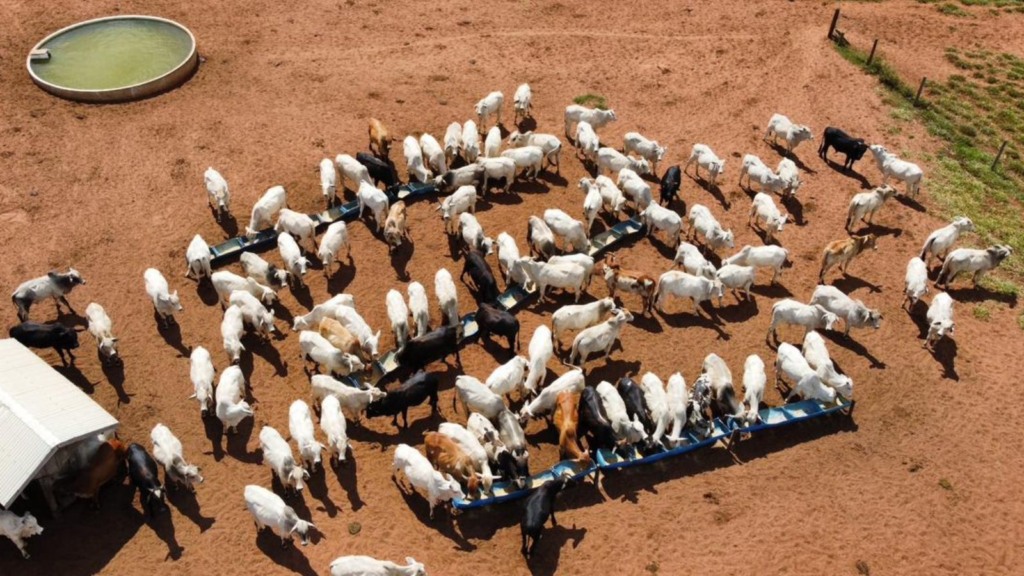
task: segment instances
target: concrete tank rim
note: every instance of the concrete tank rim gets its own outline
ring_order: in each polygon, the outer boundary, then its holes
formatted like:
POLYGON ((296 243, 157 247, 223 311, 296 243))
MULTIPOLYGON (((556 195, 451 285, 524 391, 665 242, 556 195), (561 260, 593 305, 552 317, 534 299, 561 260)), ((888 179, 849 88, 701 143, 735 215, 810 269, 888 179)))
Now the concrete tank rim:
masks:
POLYGON ((91 103, 116 103, 143 99, 167 91, 183 84, 195 70, 198 65, 198 55, 196 38, 190 29, 177 21, 157 16, 138 14, 108 16, 80 21, 64 27, 48 35, 34 45, 26 58, 26 68, 34 83, 48 93, 70 100, 91 103), (190 39, 190 50, 182 61, 160 76, 138 83, 114 88, 98 89, 78 89, 51 83, 39 77, 32 68, 32 53, 53 39, 72 30, 103 22, 116 20, 145 20, 159 22, 173 26, 185 32, 190 39))

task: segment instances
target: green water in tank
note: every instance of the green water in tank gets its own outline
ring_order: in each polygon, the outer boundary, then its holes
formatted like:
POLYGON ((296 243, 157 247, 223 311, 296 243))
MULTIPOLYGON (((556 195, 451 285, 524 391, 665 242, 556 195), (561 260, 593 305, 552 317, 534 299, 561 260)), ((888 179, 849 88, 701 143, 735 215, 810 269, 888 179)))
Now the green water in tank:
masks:
POLYGON ((67 31, 49 40, 41 47, 50 51, 49 61, 32 61, 31 67, 38 77, 57 86, 82 90, 102 90, 131 86, 155 79, 177 68, 191 52, 192 42, 188 33, 176 26, 165 22, 141 19, 127 19, 97 22, 67 31))

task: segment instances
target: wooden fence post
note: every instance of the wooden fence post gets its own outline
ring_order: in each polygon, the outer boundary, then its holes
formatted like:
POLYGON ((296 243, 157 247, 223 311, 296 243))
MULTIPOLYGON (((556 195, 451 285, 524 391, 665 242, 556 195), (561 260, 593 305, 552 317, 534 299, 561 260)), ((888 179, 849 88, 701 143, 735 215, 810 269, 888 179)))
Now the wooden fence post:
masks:
POLYGON ((920 97, 926 84, 927 78, 923 77, 920 84, 914 99, 913 103, 915 106, 918 105, 920 97))
POLYGON ((828 34, 828 39, 833 39, 833 35, 839 19, 840 14, 840 10, 838 7, 834 12, 829 29, 828 34))
POLYGON ((875 39, 872 46, 870 53, 866 62, 866 66, 870 66, 873 60, 879 40, 875 39))
POLYGON ((991 167, 991 171, 995 171, 997 165, 1009 141, 1004 140, 997 153, 991 167))

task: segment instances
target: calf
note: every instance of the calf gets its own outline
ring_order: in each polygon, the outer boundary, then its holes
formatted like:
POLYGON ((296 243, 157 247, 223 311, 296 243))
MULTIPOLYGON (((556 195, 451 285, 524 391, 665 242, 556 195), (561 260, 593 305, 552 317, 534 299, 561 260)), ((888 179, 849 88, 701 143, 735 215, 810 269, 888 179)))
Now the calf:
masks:
POLYGON ((164 488, 159 481, 159 471, 156 463, 143 446, 133 443, 128 446, 126 458, 128 473, 133 491, 138 490, 140 494, 140 499, 144 514, 148 511, 151 516, 167 510, 164 488))
POLYGON ((592 462, 591 456, 581 449, 577 432, 579 421, 579 410, 580 394, 572 391, 563 391, 556 397, 556 406, 554 414, 554 422, 559 431, 559 452, 560 458, 573 460, 584 466, 589 466, 592 462))
POLYGON ((172 488, 177 484, 183 485, 191 492, 195 492, 195 484, 200 484, 204 481, 198 466, 190 464, 185 461, 181 442, 165 425, 158 423, 153 429, 150 436, 153 446, 153 454, 155 459, 164 469, 168 485, 172 488))
POLYGON ((228 184, 221 174, 212 167, 208 167, 204 174, 204 184, 208 193, 208 202, 211 208, 215 213, 216 220, 220 222, 223 216, 229 214, 230 210, 230 193, 228 184))
POLYGON ((210 248, 200 235, 196 234, 190 242, 186 250, 186 257, 187 269, 184 277, 193 277, 198 281, 205 277, 210 277, 212 273, 210 248))
POLYGON ((289 281, 301 287, 304 285, 302 278, 306 273, 310 263, 308 259, 302 255, 302 252, 294 238, 288 232, 282 232, 277 237, 277 244, 279 251, 289 273, 289 281))
POLYGON ((17 309, 18 317, 22 323, 28 320, 30 307, 35 303, 46 298, 53 298, 59 315, 61 303, 72 313, 75 313, 66 297, 75 287, 86 283, 77 270, 70 268, 67 273, 60 273, 51 270, 47 275, 24 282, 18 286, 12 294, 12 300, 17 309))
POLYGON ((88 320, 88 330, 96 340, 99 353, 106 363, 111 364, 121 361, 117 350, 117 345, 118 339, 112 335, 112 322, 102 306, 96 303, 91 303, 85 308, 85 313, 88 320))
POLYGON ((536 394, 538 385, 542 384, 547 372, 547 363, 553 356, 552 334, 550 329, 543 325, 539 325, 535 330, 528 347, 529 357, 529 363, 527 375, 523 384, 524 388, 532 394, 536 394))
POLYGON ((746 245, 736 254, 722 261, 722 266, 733 265, 771 268, 773 272, 771 283, 775 284, 788 260, 788 250, 778 246, 754 246, 746 245))
POLYGON ((890 177, 905 183, 907 195, 914 198, 919 191, 921 182, 923 178, 923 172, 918 165, 901 159, 881 145, 876 144, 868 147, 874 156, 879 169, 883 176, 882 185, 886 185, 890 177))
POLYGON ((721 281, 716 278, 712 279, 691 275, 685 272, 670 270, 659 277, 653 297, 654 301, 653 306, 664 315, 664 303, 667 297, 672 296, 693 299, 695 314, 700 314, 700 303, 716 297, 721 301, 723 294, 723 287, 721 281))
MULTIPOLYGON (((332 467, 346 462, 349 445, 347 433, 347 422, 341 410, 340 402, 336 396, 328 395, 322 399, 320 407, 320 426, 327 439, 327 449, 332 467)), ((369 406, 366 414, 369 416, 369 406)))
POLYGON ((480 126, 485 126, 487 119, 491 116, 495 116, 496 120, 495 124, 498 125, 502 124, 501 120, 501 116, 504 100, 503 92, 497 91, 493 91, 476 103, 474 109, 477 115, 480 126))
POLYGON ((99 446, 91 458, 87 467, 79 472, 73 484, 72 489, 73 494, 78 497, 91 499, 94 508, 99 509, 99 493, 101 488, 116 476, 118 472, 122 470, 127 451, 127 447, 116 438, 111 438, 99 446))
POLYGON ((525 503, 525 509, 521 524, 522 543, 521 554, 526 558, 530 558, 539 542, 544 525, 550 516, 552 526, 557 526, 554 511, 554 501, 559 492, 572 482, 571 477, 563 475, 555 479, 547 481, 538 489, 529 495, 525 503), (528 548, 527 544, 529 540, 532 540, 528 548))
POLYGON ((941 292, 936 294, 928 308, 927 317, 929 326, 927 336, 923 347, 927 348, 931 347, 945 336, 953 334, 955 326, 953 318, 953 299, 945 292, 941 292))
POLYGON ((862 220, 871 225, 873 216, 882 206, 885 202, 896 194, 896 190, 892 186, 884 185, 870 191, 856 194, 851 200, 848 210, 848 214, 846 222, 846 230, 849 231, 858 220, 862 220))
POLYGON ((266 488, 254 485, 247 485, 244 490, 244 498, 246 506, 252 515, 258 532, 264 528, 268 527, 281 539, 283 548, 292 540, 294 534, 299 535, 302 546, 306 546, 308 542, 309 530, 317 528, 313 524, 305 520, 300 519, 292 507, 286 505, 283 499, 266 488))
POLYGON ((368 132, 369 140, 368 147, 370 151, 375 153, 379 158, 388 158, 390 145, 395 139, 391 136, 390 132, 382 122, 375 118, 369 118, 368 132))
POLYGON ((445 358, 451 354, 455 355, 457 364, 461 367, 461 359, 459 353, 459 346, 463 333, 463 327, 461 323, 442 327, 425 334, 409 340, 404 347, 397 352, 396 359, 404 366, 411 368, 421 368, 432 361, 445 358))
POLYGON ((984 250, 965 248, 956 249, 947 255, 935 286, 945 287, 961 273, 973 273, 972 282, 975 287, 986 272, 997 267, 1012 254, 1013 250, 1010 245, 994 245, 984 250))
POLYGON ((190 378, 194 388, 194 393, 189 397, 196 399, 199 405, 201 417, 206 418, 213 404, 213 381, 215 372, 209 351, 201 346, 196 346, 190 354, 190 378))
POLYGON ((656 283, 654 279, 645 273, 634 270, 621 268, 614 256, 609 254, 604 261, 603 276, 607 286, 610 298, 614 298, 617 290, 638 295, 642 301, 642 311, 645 315, 651 309, 656 283))
MULTIPOLYGON (((660 184, 660 201, 662 204, 669 205, 677 199, 681 183, 681 172, 678 164, 668 168, 662 176, 660 184)), ((684 206, 683 212, 686 212, 684 206)))
POLYGON ((825 285, 818 285, 814 291, 810 301, 810 305, 820 305, 837 316, 844 319, 845 327, 844 334, 848 336, 851 327, 861 328, 870 326, 878 330, 882 319, 880 311, 867 308, 862 302, 851 298, 836 287, 825 285))
POLYGON ((462 500, 465 496, 458 482, 449 474, 444 476, 433 468, 430 462, 417 450, 405 444, 400 444, 395 448, 392 477, 396 479, 396 472, 401 471, 409 481, 413 488, 418 488, 427 492, 427 498, 429 506, 429 518, 433 518, 434 509, 438 504, 456 498, 462 500))
POLYGON ((439 268, 435 275, 435 294, 438 300, 442 317, 447 325, 454 325, 459 323, 458 301, 456 288, 450 273, 446 268, 439 268))
POLYGON ((623 151, 626 155, 634 153, 651 163, 651 173, 656 176, 658 162, 662 160, 667 151, 667 147, 660 146, 658 142, 650 140, 636 132, 627 132, 623 138, 623 151))
MULTIPOLYGON (((368 175, 374 186, 384 184, 385 188, 391 188, 399 183, 397 172, 394 166, 386 156, 382 159, 370 154, 359 152, 355 158, 358 163, 365 167, 368 175)), ((357 185, 357 190, 361 183, 365 180, 361 179, 357 185)))
MULTIPOLYGON (((337 221, 328 226, 322 238, 317 253, 317 257, 322 261, 323 271, 325 276, 329 276, 332 271, 333 264, 338 258, 342 247, 346 248, 346 255, 350 263, 352 262, 351 251, 346 223, 343 221, 337 221)), ((387 239, 387 232, 385 236, 387 239)))
POLYGON ((58 323, 47 323, 24 322, 14 326, 9 331, 9 336, 27 347, 39 349, 52 348, 57 351, 60 356, 62 365, 68 365, 69 363, 65 358, 64 353, 66 351, 72 365, 76 359, 71 350, 77 349, 79 345, 77 332, 73 329, 58 323))
POLYGON ((325 446, 316 440, 311 414, 309 407, 302 399, 293 401, 289 408, 289 431, 291 439, 295 441, 299 451, 300 459, 308 470, 316 472, 317 467, 322 467, 320 455, 325 446))
POLYGON ((269 263, 257 255, 251 252, 243 252, 240 257, 240 262, 246 276, 253 279, 259 283, 270 287, 276 290, 284 287, 288 280, 288 272, 269 263))
POLYGON ((591 125, 595 129, 603 127, 609 123, 618 120, 614 110, 606 109, 599 109, 587 108, 580 105, 573 104, 566 107, 564 115, 564 122, 565 136, 569 137, 571 128, 576 124, 585 122, 591 125))
POLYGON ((809 127, 802 125, 792 123, 786 116, 777 113, 772 115, 769 122, 764 136, 764 140, 768 140, 770 135, 772 139, 774 145, 780 135, 785 140, 788 152, 791 153, 794 148, 802 142, 808 140, 813 140, 813 133, 809 127))
POLYGON ((911 311, 916 304, 928 291, 927 280, 928 282, 927 272, 928 274, 927 266, 922 259, 915 257, 908 262, 905 278, 905 298, 900 307, 906 306, 908 311, 911 311))
POLYGON ((824 383, 836 390, 836 392, 845 398, 852 398, 853 388, 853 382, 848 376, 838 373, 831 359, 823 338, 815 331, 809 331, 803 340, 802 353, 808 363, 816 372, 824 383))
POLYGON ((472 289, 479 302, 491 302, 497 299, 499 294, 496 281, 483 253, 476 250, 470 250, 465 254, 464 267, 459 280, 464 282, 467 273, 472 281, 472 289))
POLYGON ((695 177, 700 178, 699 171, 702 166, 708 172, 708 182, 710 186, 714 186, 717 179, 724 171, 724 165, 725 161, 720 159, 712 150, 708 145, 698 143, 693 145, 690 156, 683 170, 684 172, 689 168, 691 164, 696 164, 695 169, 695 177))
POLYGON ((383 561, 367 556, 350 555, 337 558, 330 563, 330 576, 426 576, 425 566, 411 557, 405 557, 406 565, 402 566, 390 561, 383 561))
POLYGON ((612 317, 600 324, 583 330, 574 338, 569 358, 569 365, 584 366, 590 354, 603 351, 606 361, 609 356, 612 348, 625 324, 632 321, 635 317, 627 310, 618 309, 614 312, 612 317), (577 358, 579 363, 574 363, 577 358))
POLYGON ((853 138, 839 128, 831 127, 826 127, 824 131, 823 138, 818 151, 819 156, 824 160, 828 160, 827 155, 830 148, 834 148, 836 152, 842 153, 846 156, 843 165, 843 170, 852 170, 855 162, 861 159, 869 147, 862 138, 853 138))
POLYGON ((856 236, 831 242, 826 246, 822 256, 822 261, 818 281, 823 284, 825 275, 831 268, 837 265, 845 275, 850 262, 865 250, 877 250, 877 237, 874 233, 861 236, 856 236))
POLYGON ((264 462, 271 470, 284 487, 286 492, 301 492, 304 488, 304 480, 309 479, 309 472, 300 465, 296 464, 290 447, 277 430, 270 426, 265 425, 261 429, 259 435, 260 444, 264 462))
POLYGON ((274 216, 281 210, 287 206, 287 196, 285 188, 279 185, 270 188, 263 194, 253 206, 249 225, 245 229, 245 235, 250 239, 255 237, 260 231, 270 227, 274 216))
POLYGON ((407 223, 406 208, 405 202, 400 200, 390 206, 387 217, 384 224, 384 237, 389 249, 389 253, 401 245, 403 240, 411 240, 407 223))
POLYGON ((510 352, 519 349, 519 323, 515 316, 500 307, 484 302, 480 306, 476 314, 475 319, 479 327, 481 339, 488 339, 492 333, 506 338, 510 352))
POLYGON ((221 374, 215 393, 215 414, 222 424, 226 433, 230 434, 234 432, 241 421, 246 418, 253 416, 254 412, 248 403, 242 399, 245 386, 244 376, 239 366, 228 366, 221 374))
POLYGON ((528 84, 524 83, 517 87, 515 92, 513 101, 514 113, 514 123, 517 124, 521 115, 523 119, 532 116, 532 90, 528 84))
POLYGON ((974 231, 974 227, 973 223, 969 218, 963 217, 957 217, 950 224, 931 233, 924 244, 920 257, 925 263, 929 262, 933 256, 938 258, 944 260, 961 233, 974 231))
POLYGON ((21 553, 24 559, 29 559, 30 555, 23 540, 42 533, 43 529, 38 523, 35 517, 29 511, 20 517, 10 511, 4 510, 0 510, 0 534, 11 540, 21 553))
POLYGON ((836 315, 819 305, 813 305, 803 304, 791 299, 786 299, 776 302, 772 307, 771 321, 766 338, 773 337, 778 341, 776 329, 780 325, 786 324, 799 325, 805 327, 805 334, 811 330, 822 329, 831 330, 838 319, 836 315))
POLYGON ((764 223, 763 229, 765 233, 765 241, 770 242, 773 240, 775 233, 781 233, 788 218, 788 214, 783 214, 779 211, 772 198, 772 197, 762 192, 758 192, 753 199, 751 208, 749 225, 752 227, 759 225, 762 219, 764 223))
POLYGON ((437 374, 420 370, 398 387, 388 391, 386 396, 370 403, 367 407, 366 414, 369 419, 381 416, 393 416, 392 426, 398 427, 398 415, 401 414, 403 421, 403 427, 408 428, 407 412, 410 407, 419 406, 428 400, 433 414, 439 413, 438 404, 438 395, 439 379, 437 374))

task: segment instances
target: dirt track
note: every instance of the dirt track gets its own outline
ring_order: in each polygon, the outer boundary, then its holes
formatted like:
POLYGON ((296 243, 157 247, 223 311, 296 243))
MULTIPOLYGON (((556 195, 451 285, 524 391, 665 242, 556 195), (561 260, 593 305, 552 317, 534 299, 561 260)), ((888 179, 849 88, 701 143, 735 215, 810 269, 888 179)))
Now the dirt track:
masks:
MULTIPOLYGON (((492 89, 510 95, 523 80, 534 88, 537 130, 561 135, 563 107, 582 92, 603 93, 620 120, 600 132, 604 142, 619 148, 623 132, 638 130, 669 146, 667 166, 682 162, 694 142, 707 142, 727 161, 719 198, 685 178, 680 198, 707 205, 737 235, 736 245, 762 242, 746 224, 750 198, 735 184, 742 154, 755 152, 773 167, 780 156, 760 139, 769 115, 779 111, 816 130, 832 124, 895 149, 919 152, 937 147, 918 129, 887 136, 888 115, 873 80, 844 62, 823 38, 833 7, 816 3, 676 3, 668 8, 598 2, 583 4, 520 2, 483 7, 466 1, 434 7, 412 2, 253 3, 196 7, 180 1, 53 7, 5 1, 8 33, 0 37, 0 224, 7 255, 0 262, 0 285, 10 288, 53 267, 75 266, 89 281, 69 298, 79 312, 96 300, 111 314, 125 360, 124 375, 102 370, 90 341, 83 344, 77 367, 63 372, 122 421, 120 436, 149 446, 149 430, 159 421, 171 426, 207 478, 194 500, 175 494, 170 518, 144 523, 137 500, 129 508, 127 487, 107 487, 99 513, 78 504, 28 544, 34 559, 24 563, 9 544, 0 544, 0 574, 137 574, 156 571, 322 574, 339 554, 364 554, 397 560, 414 555, 432 574, 685 573, 855 574, 860 560, 874 573, 1012 573, 1020 562, 1022 443, 1011 402, 1017 374, 1006 356, 1024 350, 1013 312, 987 292, 958 287, 956 341, 942 343, 936 357, 921 348, 924 305, 910 318, 900 307, 905 264, 941 220, 930 215, 927 180, 920 204, 893 201, 878 214, 879 249, 857 261, 836 285, 884 312, 883 328, 828 341, 834 360, 857 384, 854 424, 804 427, 754 439, 737 447, 735 459, 722 449, 611 477, 568 491, 558 503, 560 528, 549 529, 529 566, 519 556, 518 509, 513 505, 430 521, 422 497, 403 498, 390 479, 391 448, 400 442, 422 445, 421 434, 439 423, 424 406, 411 412, 412 428, 399 434, 383 419, 351 431, 354 463, 316 476, 296 509, 324 532, 314 546, 282 550, 270 533, 257 538, 241 499, 244 484, 270 484, 255 438, 264 423, 286 431, 288 403, 309 394, 289 316, 277 323, 287 335, 267 346, 248 338, 242 363, 258 410, 237 438, 223 439, 215 422, 205 429, 189 396, 187 347, 204 344, 223 369, 218 311, 212 291, 183 279, 185 246, 196 232, 212 243, 226 236, 207 209, 201 173, 212 164, 229 179, 237 227, 245 226, 252 203, 269 185, 284 184, 292 208, 311 212, 321 205, 316 166, 322 157, 364 149, 367 116, 379 116, 399 135, 426 130, 439 138, 449 122, 469 118, 474 103, 492 89), (178 19, 196 33, 206 63, 185 87, 151 100, 118 106, 84 106, 51 98, 33 86, 24 71, 23 55, 42 35, 75 21, 116 12, 178 19), (141 275, 150 266, 161 269, 183 298, 180 331, 158 333, 141 275), (973 302, 993 304, 988 323, 972 317, 973 302)), ((782 297, 810 298, 823 245, 842 236, 848 198, 880 177, 872 161, 857 164, 865 182, 836 172, 815 156, 816 141, 796 149, 804 171, 801 225, 789 226, 779 238, 795 262, 776 289, 761 274, 755 302, 705 310, 698 320, 688 303, 673 302, 668 315, 637 319, 608 363, 592 363, 588 383, 651 370, 663 378, 678 370, 692 383, 707 352, 721 354, 740 381, 744 357, 756 352, 770 365, 774 352, 763 343, 772 302, 782 297)), ((364 318, 387 333, 384 293, 416 279, 429 288, 439 265, 458 273, 433 203, 409 206, 414 249, 390 260, 385 245, 358 222, 350 226, 354 263, 326 283, 318 269, 309 274, 309 294, 282 292, 282 307, 296 316, 339 290, 352 293, 364 318)), ((478 205, 477 216, 491 237, 506 229, 524 249, 526 218, 554 205, 576 215, 583 199, 575 183, 586 174, 567 146, 561 176, 549 174, 478 205)), ((930 6, 901 2, 851 8, 867 19, 883 12, 892 37, 903 24, 940 31, 951 23, 930 6)), ((619 253, 624 266, 659 274, 670 267, 671 250, 644 239, 619 253)), ((472 345, 462 354, 465 373, 483 377, 508 355, 502 346, 472 345)), ((1000 43, 1021 34, 1019 21, 984 17, 970 24, 978 41, 1000 43)), ((536 470, 557 460, 556 433, 533 421, 528 430, 536 470)), ((931 32, 903 42, 930 67, 951 37, 931 32)), ((519 314, 524 342, 556 307, 549 303, 519 314)), ((434 364, 444 374, 443 417, 465 422, 450 409, 454 368, 434 364)), ((32 310, 35 320, 53 320, 53 307, 45 303, 32 310)), ((4 326, 17 322, 12 305, 0 308, 4 326)), ((459 283, 462 313, 471 311, 471 296, 459 283)), ((797 341, 800 331, 782 330, 783 340, 797 341)), ((604 285, 594 282, 590 295, 605 296, 604 285)), ((766 403, 781 402, 772 389, 766 403)))

